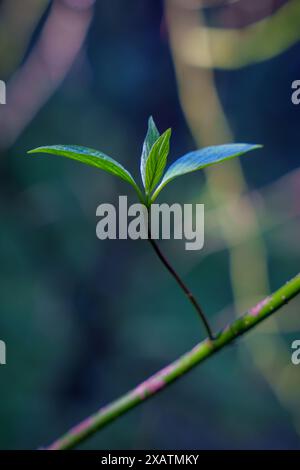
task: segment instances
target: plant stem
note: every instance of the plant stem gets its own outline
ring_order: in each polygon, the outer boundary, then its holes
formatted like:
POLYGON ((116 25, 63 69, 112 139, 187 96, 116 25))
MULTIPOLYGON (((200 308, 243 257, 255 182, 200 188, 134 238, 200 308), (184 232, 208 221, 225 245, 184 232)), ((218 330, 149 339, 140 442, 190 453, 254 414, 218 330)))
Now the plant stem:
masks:
POLYGON ((169 365, 123 396, 109 405, 100 409, 100 410, 86 419, 48 447, 48 450, 61 450, 72 449, 92 435, 131 409, 134 408, 167 387, 172 383, 209 357, 226 346, 230 344, 237 338, 256 326, 283 306, 300 292, 300 274, 299 274, 274 293, 269 296, 252 308, 247 311, 243 316, 235 320, 225 328, 219 332, 213 341, 208 338, 194 347, 194 348, 169 365))
POLYGON ((178 284, 183 291, 197 312, 204 324, 208 337, 212 340, 214 339, 213 334, 208 321, 202 309, 192 293, 185 284, 166 258, 161 251, 157 243, 151 237, 150 231, 149 230, 148 239, 157 255, 167 269, 175 279, 178 284))
POLYGON ((204 325, 209 338, 213 341, 214 337, 208 321, 201 307, 190 290, 188 288, 178 274, 164 255, 160 249, 158 245, 152 237, 151 226, 151 201, 147 211, 148 217, 148 240, 159 258, 176 281, 187 297, 195 309, 197 313, 201 319, 204 325))

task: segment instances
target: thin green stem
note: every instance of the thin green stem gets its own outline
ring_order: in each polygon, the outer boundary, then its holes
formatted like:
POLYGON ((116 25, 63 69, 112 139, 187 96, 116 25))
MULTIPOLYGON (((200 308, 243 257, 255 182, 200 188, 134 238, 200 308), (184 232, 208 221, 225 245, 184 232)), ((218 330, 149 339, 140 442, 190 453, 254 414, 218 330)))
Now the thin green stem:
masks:
POLYGON ((174 278, 179 286, 183 291, 202 321, 206 330, 206 332, 210 340, 214 339, 212 331, 208 321, 204 312, 197 300, 176 271, 162 252, 158 245, 152 237, 151 228, 151 203, 148 209, 148 240, 153 248, 158 257, 170 273, 174 278))
POLYGON ((223 348, 273 314, 287 303, 287 302, 300 293, 300 273, 298 275, 272 294, 247 311, 244 315, 234 321, 218 333, 214 340, 206 339, 178 359, 117 400, 108 405, 86 419, 48 447, 48 450, 62 450, 71 449, 82 443, 89 437, 110 423, 164 389, 199 364, 223 348))
POLYGON ((202 309, 192 293, 185 284, 160 249, 157 243, 151 238, 151 234, 149 232, 148 239, 151 245, 159 258, 174 278, 189 300, 195 309, 202 321, 204 325, 209 338, 212 340, 214 339, 213 334, 208 321, 202 309))
POLYGON ((136 183, 135 183, 134 187, 138 196, 139 200, 141 204, 145 204, 147 207, 148 202, 147 201, 147 196, 144 195, 144 194, 136 183))

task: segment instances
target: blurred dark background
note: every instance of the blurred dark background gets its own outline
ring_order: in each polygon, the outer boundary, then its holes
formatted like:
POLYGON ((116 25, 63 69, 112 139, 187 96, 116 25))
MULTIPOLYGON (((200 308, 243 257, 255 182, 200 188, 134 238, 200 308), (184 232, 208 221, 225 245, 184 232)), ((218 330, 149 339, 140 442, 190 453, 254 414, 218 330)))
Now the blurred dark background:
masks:
MULTIPOLYGON (((0 367, 0 449, 28 449, 46 445, 78 421, 131 388, 196 344, 205 335, 199 320, 145 241, 99 241, 96 237, 96 207, 102 202, 116 203, 119 194, 127 194, 133 202, 134 192, 123 182, 85 165, 50 156, 28 157, 25 151, 46 144, 79 144, 97 148, 117 159, 138 178, 140 153, 149 115, 153 115, 160 130, 173 127, 170 161, 197 147, 228 141, 262 143, 265 148, 241 159, 179 179, 161 194, 159 201, 204 202, 206 210, 205 248, 199 252, 185 251, 183 242, 163 241, 160 245, 197 296, 216 329, 299 272, 300 195, 299 140, 300 108, 291 103, 291 82, 300 78, 300 1, 244 0, 232 2, 221 1, 79 0, 1 0, 0 5, 0 78, 7 82, 7 105, 0 105, 0 211, 0 338, 7 344, 7 365, 0 367)), ((175 385, 105 429, 82 447, 88 449, 222 449, 241 448, 300 449, 300 367, 292 366, 290 342, 300 337, 299 301, 295 300, 273 319, 191 373, 175 385)))

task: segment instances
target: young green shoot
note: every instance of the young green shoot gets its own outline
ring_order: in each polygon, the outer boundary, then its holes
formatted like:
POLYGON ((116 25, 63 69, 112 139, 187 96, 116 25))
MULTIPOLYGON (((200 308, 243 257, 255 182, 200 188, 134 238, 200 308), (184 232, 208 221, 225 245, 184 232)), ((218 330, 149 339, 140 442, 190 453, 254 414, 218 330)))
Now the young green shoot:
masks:
MULTIPOLYGON (((116 176, 130 184, 135 191, 140 202, 146 206, 149 214, 149 209, 164 187, 174 179, 181 176, 244 154, 261 147, 260 145, 246 144, 231 144, 212 146, 190 152, 178 159, 165 171, 170 145, 171 129, 167 129, 161 136, 151 116, 148 122, 148 130, 143 144, 140 163, 140 169, 143 186, 142 190, 129 171, 124 168, 120 163, 100 151, 85 147, 74 145, 56 145, 39 147, 29 151, 29 154, 43 153, 62 156, 72 159, 103 170, 116 176)), ((214 339, 212 330, 201 306, 162 252, 155 240, 151 236, 151 230, 149 229, 149 241, 160 260, 174 278, 196 311, 203 323, 210 340, 214 339)), ((151 222, 149 216, 149 227, 151 222)))

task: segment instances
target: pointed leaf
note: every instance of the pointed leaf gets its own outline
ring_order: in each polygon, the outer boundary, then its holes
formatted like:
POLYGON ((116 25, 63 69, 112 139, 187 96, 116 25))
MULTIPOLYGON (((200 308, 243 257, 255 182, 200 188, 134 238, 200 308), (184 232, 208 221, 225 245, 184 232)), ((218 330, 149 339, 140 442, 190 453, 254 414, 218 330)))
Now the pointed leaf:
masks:
POLYGON ((152 147, 149 155, 146 162, 146 168, 145 185, 146 193, 149 194, 153 191, 161 179, 166 165, 167 158, 169 151, 169 145, 171 133, 171 129, 167 129, 157 140, 152 147))
POLYGON ((221 145, 208 147, 198 150, 189 153, 180 158, 171 165, 165 174, 159 186, 157 187, 155 192, 152 197, 152 201, 154 201, 164 186, 177 177, 203 168, 241 155, 250 151, 261 147, 260 145, 242 144, 229 144, 225 145, 221 145))
POLYGON ((90 148, 73 145, 56 145, 54 146, 44 146, 29 151, 28 154, 44 153, 62 156, 79 161, 88 165, 96 167, 114 175, 126 181, 134 187, 140 198, 141 193, 136 183, 131 175, 123 166, 113 159, 101 152, 90 148))
POLYGON ((160 136, 159 132, 156 126, 152 117, 153 116, 151 116, 148 121, 148 128, 146 136, 143 145, 140 168, 141 175, 144 187, 145 187, 146 171, 146 162, 152 147, 157 140, 160 136))

